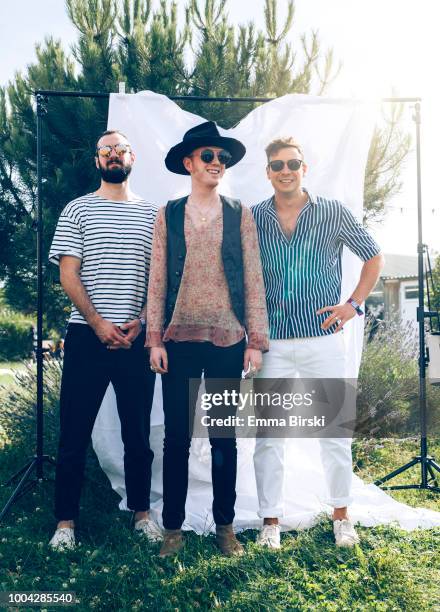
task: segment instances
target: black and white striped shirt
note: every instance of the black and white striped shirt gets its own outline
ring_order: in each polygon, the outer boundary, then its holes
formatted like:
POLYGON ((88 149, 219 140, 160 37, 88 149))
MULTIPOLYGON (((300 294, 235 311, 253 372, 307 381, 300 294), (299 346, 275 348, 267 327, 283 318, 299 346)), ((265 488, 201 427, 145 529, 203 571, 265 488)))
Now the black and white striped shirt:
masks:
MULTIPOLYGON (((127 201, 112 201, 91 193, 71 201, 61 213, 53 239, 48 259, 59 266, 60 255, 69 255, 81 259, 80 278, 97 312, 105 319, 119 325, 139 316, 146 299, 153 230, 158 207, 140 199, 135 199, 127 201)), ((87 323, 79 311, 73 306, 69 322, 87 323)))
POLYGON ((344 244, 361 259, 367 261, 379 253, 381 249, 349 209, 337 200, 330 200, 320 196, 315 197, 308 193, 309 199, 298 217, 296 228, 290 240, 285 236, 278 221, 273 197, 251 207, 257 226, 266 293, 271 339, 285 339, 299 337, 313 337, 331 334, 333 330, 322 330, 320 326, 329 314, 316 315, 317 310, 325 306, 334 305, 340 303, 342 274, 341 261, 344 244))

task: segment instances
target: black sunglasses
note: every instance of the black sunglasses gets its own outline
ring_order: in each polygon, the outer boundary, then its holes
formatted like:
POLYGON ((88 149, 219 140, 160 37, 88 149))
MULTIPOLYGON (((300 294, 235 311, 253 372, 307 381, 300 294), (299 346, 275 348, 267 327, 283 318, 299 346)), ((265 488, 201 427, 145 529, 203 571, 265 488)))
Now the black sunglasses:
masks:
POLYGON ((232 159, 232 155, 228 151, 223 149, 218 152, 216 152, 210 149, 206 149, 202 151, 199 156, 204 163, 210 164, 216 156, 219 162, 219 163, 223 165, 227 165, 232 159))
POLYGON ((301 166, 304 160, 296 159, 290 159, 285 162, 281 160, 275 160, 268 162, 268 165, 272 171, 277 172, 281 171, 287 164, 288 169, 292 171, 298 171, 301 166))

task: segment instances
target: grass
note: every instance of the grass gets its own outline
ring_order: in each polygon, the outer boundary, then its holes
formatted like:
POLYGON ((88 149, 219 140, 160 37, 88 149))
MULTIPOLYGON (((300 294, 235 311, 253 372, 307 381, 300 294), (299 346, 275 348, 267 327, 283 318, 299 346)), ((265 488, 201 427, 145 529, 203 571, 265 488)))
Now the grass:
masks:
MULTIPOLYGON (((239 536, 246 548, 246 557, 238 559, 227 559, 219 555, 212 536, 202 537, 188 533, 184 552, 175 560, 161 560, 157 558, 158 546, 140 539, 132 530, 129 515, 117 509, 118 497, 114 494, 91 452, 87 471, 89 475, 83 495, 81 520, 78 531, 79 547, 74 551, 61 554, 52 552, 47 546, 48 537, 53 529, 51 484, 43 484, 16 504, 0 529, 0 590, 73 590, 80 601, 74 610, 212 610, 320 610, 337 611, 440 610, 440 557, 439 553, 440 529, 406 532, 393 527, 359 528, 362 540, 354 549, 342 550, 334 548, 329 519, 323 519, 312 529, 283 535, 281 551, 261 551, 254 543, 256 532, 248 530, 239 536)), ((371 450, 372 444, 356 443, 355 455, 361 467, 359 474, 369 479, 382 475, 410 456, 418 449, 412 441, 397 443, 387 441, 371 450)), ((432 494, 405 490, 393 495, 408 504, 439 508, 439 498, 432 494)), ((24 459, 16 448, 5 447, 0 472, 2 482, 24 459)), ((5 502, 11 490, 1 488, 0 503, 5 502)), ((435 454, 440 457, 440 444, 436 444, 435 454)))

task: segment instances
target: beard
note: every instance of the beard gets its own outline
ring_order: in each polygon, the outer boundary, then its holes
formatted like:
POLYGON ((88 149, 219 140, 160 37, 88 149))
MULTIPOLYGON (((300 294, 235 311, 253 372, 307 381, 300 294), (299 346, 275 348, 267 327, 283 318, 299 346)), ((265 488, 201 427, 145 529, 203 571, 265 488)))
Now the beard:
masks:
POLYGON ((118 164, 110 168, 106 165, 104 168, 99 162, 99 170, 101 178, 104 182, 115 184, 119 184, 127 180, 127 179, 130 174, 132 169, 132 165, 125 165, 119 162, 110 162, 114 164, 118 164))

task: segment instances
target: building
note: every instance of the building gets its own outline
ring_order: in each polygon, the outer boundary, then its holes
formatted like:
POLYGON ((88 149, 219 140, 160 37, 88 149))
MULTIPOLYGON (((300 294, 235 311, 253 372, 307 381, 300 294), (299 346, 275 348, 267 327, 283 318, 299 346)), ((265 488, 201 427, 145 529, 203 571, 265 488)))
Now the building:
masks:
POLYGON ((385 265, 378 282, 375 288, 367 300, 366 304, 369 310, 374 314, 380 313, 382 319, 382 312, 385 319, 392 314, 397 314, 401 317, 403 325, 409 322, 415 327, 417 326, 416 315, 416 311, 418 303, 418 260, 417 256, 407 255, 385 254, 385 265))

